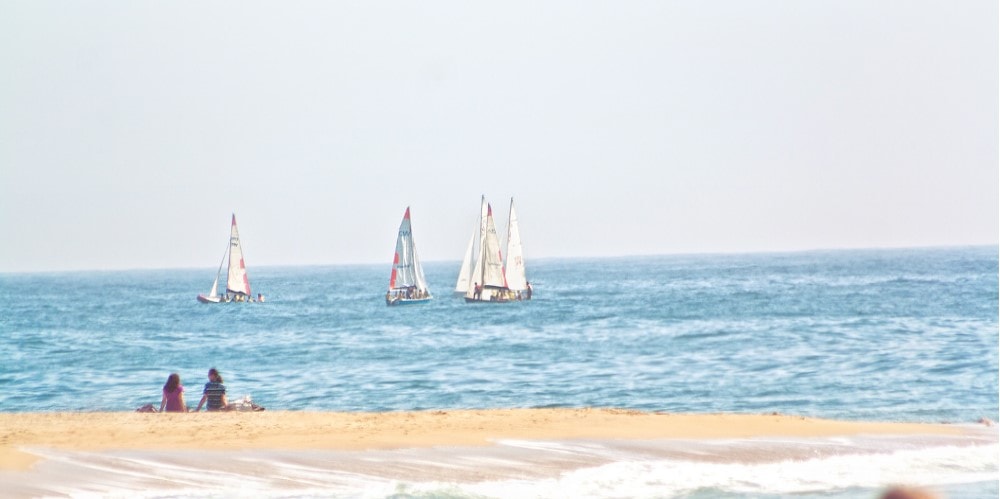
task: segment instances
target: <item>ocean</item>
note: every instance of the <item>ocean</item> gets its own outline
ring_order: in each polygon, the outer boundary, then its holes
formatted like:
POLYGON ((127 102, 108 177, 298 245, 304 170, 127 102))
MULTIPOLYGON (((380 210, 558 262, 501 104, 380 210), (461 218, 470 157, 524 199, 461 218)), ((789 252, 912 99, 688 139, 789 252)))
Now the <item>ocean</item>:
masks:
MULTIPOLYGON (((221 370, 232 400, 247 396, 269 410, 396 411, 530 407, 608 407, 682 413, 781 413, 834 419, 973 424, 998 417, 998 247, 815 251, 806 252, 527 260, 527 273, 535 291, 532 301, 506 304, 467 304, 452 294, 459 262, 424 262, 433 302, 387 308, 383 299, 391 265, 248 267, 252 292, 265 294, 266 303, 205 305, 194 298, 210 289, 215 268, 192 269, 0 274, 0 412, 127 411, 158 400, 168 373, 177 372, 195 404, 209 367, 221 370)), ((360 457, 334 451, 303 463, 305 453, 245 453, 235 457, 262 464, 268 471, 251 476, 233 472, 214 478, 218 497, 240 490, 273 497, 870 497, 887 484, 905 482, 930 487, 950 497, 998 497, 997 427, 983 428, 976 443, 858 437, 852 440, 687 442, 683 453, 671 442, 650 442, 643 448, 612 442, 501 442, 491 450, 370 452, 363 457, 404 473, 369 473, 346 466, 360 457), (462 473, 412 473, 411 460, 445 469, 486 469, 489 480, 456 480, 462 473), (526 475, 501 471, 518 462, 552 471, 526 475), (551 463, 567 455, 581 457, 587 466, 563 467, 551 463), (710 458, 690 458, 692 448, 710 458)), ((62 466, 95 470, 95 460, 114 461, 84 485, 63 484, 53 495, 203 496, 214 489, 193 479, 198 462, 216 458, 198 453, 189 465, 161 466, 156 484, 133 490, 136 463, 178 461, 173 454, 123 453, 94 456, 41 449, 62 466)))

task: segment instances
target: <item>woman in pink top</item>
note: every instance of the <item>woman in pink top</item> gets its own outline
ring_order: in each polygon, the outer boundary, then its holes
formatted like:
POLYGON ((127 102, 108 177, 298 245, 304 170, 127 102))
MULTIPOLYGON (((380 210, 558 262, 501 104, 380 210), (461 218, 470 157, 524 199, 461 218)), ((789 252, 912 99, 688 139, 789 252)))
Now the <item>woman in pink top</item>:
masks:
POLYGON ((168 376, 167 383, 163 386, 163 393, 161 401, 160 412, 189 412, 185 402, 183 394, 184 389, 180 382, 180 378, 177 373, 173 373, 168 376))

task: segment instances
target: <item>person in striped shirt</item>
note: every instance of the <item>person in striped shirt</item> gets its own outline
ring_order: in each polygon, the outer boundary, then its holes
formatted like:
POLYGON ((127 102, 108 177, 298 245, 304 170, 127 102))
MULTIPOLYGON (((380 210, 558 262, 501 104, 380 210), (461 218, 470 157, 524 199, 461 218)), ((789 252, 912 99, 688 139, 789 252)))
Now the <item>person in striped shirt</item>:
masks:
POLYGON ((217 411, 224 410, 228 404, 226 396, 226 388, 222 377, 216 368, 211 368, 208 373, 209 382, 205 384, 202 397, 195 412, 199 412, 204 404, 207 411, 217 411))

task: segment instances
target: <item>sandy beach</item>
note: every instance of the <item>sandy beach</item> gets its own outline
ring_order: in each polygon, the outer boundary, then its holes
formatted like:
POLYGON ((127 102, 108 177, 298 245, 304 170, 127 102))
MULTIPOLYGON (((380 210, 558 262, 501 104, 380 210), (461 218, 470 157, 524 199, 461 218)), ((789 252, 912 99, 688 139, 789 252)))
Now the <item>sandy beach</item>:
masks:
POLYGON ((658 414, 622 409, 525 409, 363 413, 310 412, 153 413, 115 412, 91 413, 0 413, 0 470, 25 470, 39 460, 23 448, 42 448, 95 451, 114 450, 237 450, 270 449, 358 450, 452 446, 485 446, 498 439, 564 440, 573 439, 713 439, 767 437, 823 437, 843 435, 959 435, 963 430, 952 425, 837 421, 778 414, 749 415, 725 414, 658 414))

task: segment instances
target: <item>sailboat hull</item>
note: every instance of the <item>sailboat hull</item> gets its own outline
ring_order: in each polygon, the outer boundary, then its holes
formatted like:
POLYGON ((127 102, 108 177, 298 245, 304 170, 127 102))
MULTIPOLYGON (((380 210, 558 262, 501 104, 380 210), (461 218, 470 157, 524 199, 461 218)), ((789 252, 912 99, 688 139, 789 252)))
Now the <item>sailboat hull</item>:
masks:
POLYGON ((423 303, 431 301, 433 297, 428 297, 426 298, 409 299, 401 298, 390 298, 386 299, 386 305, 389 306, 406 305, 423 303))
POLYGON ((506 299, 493 299, 495 300, 487 299, 485 300, 465 297, 465 303, 486 303, 491 304, 508 303, 512 303, 520 301, 524 301, 515 299, 514 300, 506 299))
POLYGON ((488 286, 480 292, 480 297, 465 295, 464 299, 466 303, 511 303, 531 300, 531 294, 519 291, 514 291, 508 288, 501 288, 488 286))
POLYGON ((222 297, 216 296, 206 296, 200 293, 197 297, 198 301, 202 303, 220 303, 222 297))

